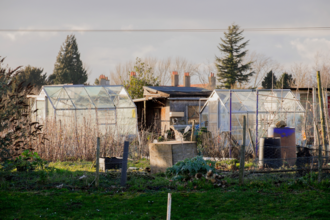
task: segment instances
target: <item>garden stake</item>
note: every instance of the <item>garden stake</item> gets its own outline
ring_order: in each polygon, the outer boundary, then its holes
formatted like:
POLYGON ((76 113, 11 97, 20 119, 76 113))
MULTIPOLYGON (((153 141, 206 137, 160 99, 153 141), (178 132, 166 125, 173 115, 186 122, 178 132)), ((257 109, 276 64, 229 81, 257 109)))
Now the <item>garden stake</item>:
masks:
POLYGON ((322 137, 322 142, 323 148, 325 151, 325 155, 327 158, 328 154, 327 150, 326 145, 325 122, 324 110, 323 103, 323 99, 321 83, 320 71, 317 71, 317 80, 318 90, 318 94, 320 109, 320 119, 321 123, 322 137))
POLYGON ((240 160, 239 177, 239 184, 242 185, 243 183, 244 173, 245 157, 245 147, 246 131, 246 117, 244 114, 243 119, 243 131, 242 142, 241 151, 240 160))
POLYGON ((172 201, 171 197, 171 193, 168 193, 168 198, 167 211, 167 215, 166 220, 170 220, 171 218, 171 201, 172 201))
POLYGON ((95 186, 98 187, 99 185, 99 160, 100 154, 99 156, 100 152, 100 137, 97 137, 97 144, 96 159, 96 175, 95 186))
POLYGON ((129 147, 129 143, 130 142, 126 141, 124 143, 123 159, 122 163, 121 178, 121 186, 125 186, 126 185, 127 177, 127 163, 129 147))

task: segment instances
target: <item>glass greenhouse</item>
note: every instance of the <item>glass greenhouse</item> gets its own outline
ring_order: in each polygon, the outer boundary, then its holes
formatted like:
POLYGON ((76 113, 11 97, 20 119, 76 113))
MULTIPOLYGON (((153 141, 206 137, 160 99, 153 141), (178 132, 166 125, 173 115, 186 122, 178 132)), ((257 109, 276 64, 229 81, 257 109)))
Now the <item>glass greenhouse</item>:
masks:
POLYGON ((54 85, 52 86, 43 86, 39 95, 35 96, 30 96, 30 102, 32 110, 39 109, 33 116, 36 121, 43 121, 43 123, 47 123, 52 119, 66 127, 83 125, 87 121, 97 129, 100 135, 109 132, 121 135, 137 135, 137 128, 136 107, 134 103, 123 86, 107 86, 109 85, 99 86, 71 85, 54 85))
MULTIPOLYGON (((304 131, 303 127, 305 110, 301 104, 289 89, 273 90, 226 90, 216 89, 210 96, 205 104, 201 109, 200 114, 200 126, 209 128, 208 129, 214 136, 222 132, 230 132, 241 145, 242 139, 242 131, 243 115, 246 116, 247 129, 250 129, 253 141, 258 144, 259 138, 267 136, 268 129, 271 125, 275 125, 278 121, 282 120, 286 122, 288 127, 295 127, 296 135, 296 144, 301 145, 304 131)), ((250 139, 247 130, 246 137, 246 146, 250 146, 250 139)))

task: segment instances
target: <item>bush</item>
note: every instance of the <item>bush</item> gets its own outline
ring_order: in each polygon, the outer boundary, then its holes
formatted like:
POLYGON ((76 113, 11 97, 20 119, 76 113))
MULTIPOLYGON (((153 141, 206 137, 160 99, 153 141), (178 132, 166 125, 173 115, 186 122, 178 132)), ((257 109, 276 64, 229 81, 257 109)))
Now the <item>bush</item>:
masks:
POLYGON ((16 156, 18 156, 26 149, 34 150, 35 144, 39 138, 41 144, 44 144, 45 136, 42 132, 42 126, 37 122, 32 122, 31 117, 31 112, 27 95, 32 95, 33 86, 30 85, 24 86, 22 82, 12 90, 12 86, 21 73, 18 71, 20 67, 13 70, 8 68, 2 68, 4 58, 0 60, 0 135, 1 133, 0 142, 0 161, 5 161, 11 159, 16 156))
POLYGON ((195 175, 196 173, 200 173, 204 174, 208 172, 206 171, 213 170, 214 172, 214 168, 209 166, 202 156, 198 156, 190 159, 185 159, 184 161, 180 161, 176 163, 173 167, 167 168, 166 173, 170 175, 195 175))
POLYGON ((4 170, 9 171, 13 170, 13 169, 17 168, 17 171, 27 171, 34 170, 39 167, 43 169, 47 163, 48 162, 41 159, 37 152, 32 152, 28 150, 25 150, 20 156, 15 159, 11 160, 8 160, 4 163, 3 168, 4 170))

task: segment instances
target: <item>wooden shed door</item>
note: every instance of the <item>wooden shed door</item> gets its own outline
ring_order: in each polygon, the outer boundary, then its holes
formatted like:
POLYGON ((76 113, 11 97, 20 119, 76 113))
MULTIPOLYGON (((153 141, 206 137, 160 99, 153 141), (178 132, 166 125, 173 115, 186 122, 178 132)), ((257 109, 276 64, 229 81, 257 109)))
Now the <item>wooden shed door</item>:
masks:
POLYGON ((154 111, 154 126, 155 132, 159 132, 160 134, 161 130, 161 109, 159 108, 155 108, 154 111))

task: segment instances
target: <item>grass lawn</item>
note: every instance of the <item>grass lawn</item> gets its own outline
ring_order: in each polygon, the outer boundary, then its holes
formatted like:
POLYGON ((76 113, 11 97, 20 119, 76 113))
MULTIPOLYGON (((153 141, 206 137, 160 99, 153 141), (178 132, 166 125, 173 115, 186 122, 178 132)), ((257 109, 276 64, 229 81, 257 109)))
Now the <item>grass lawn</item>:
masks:
MULTIPOLYGON (((114 195, 104 192, 95 192, 91 193, 79 192, 73 192, 63 190, 57 190, 33 192, 16 192, 0 191, 0 198, 1 209, 0 213, 1 219, 39 219, 43 218, 50 219, 165 219, 166 215, 167 192, 143 193, 122 193, 114 195)), ((329 219, 330 214, 329 209, 330 205, 329 192, 313 191, 303 191, 281 192, 247 190, 249 191, 237 190, 226 191, 213 189, 205 192, 175 192, 172 196, 172 219, 304 219, 308 218, 323 219, 329 219)))
MULTIPOLYGON (((141 175, 134 172, 129 173, 126 187, 119 187, 119 173, 101 173, 100 180, 100 187, 96 189, 93 183, 95 176, 95 170, 90 162, 59 162, 50 164, 50 170, 38 170, 31 172, 14 172, 8 173, 0 172, 0 219, 139 219, 166 219, 167 193, 172 192, 172 219, 320 219, 330 219, 330 184, 329 177, 324 176, 324 181, 320 184, 315 181, 316 175, 290 179, 280 179, 282 175, 263 175, 254 179, 246 178, 244 186, 237 185, 237 176, 231 175, 224 177, 228 184, 223 188, 216 188, 206 179, 183 182, 161 175, 141 175), (84 174, 85 178, 79 179, 84 174)), ((145 168, 148 164, 147 160, 131 162, 130 166, 145 168)))

